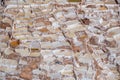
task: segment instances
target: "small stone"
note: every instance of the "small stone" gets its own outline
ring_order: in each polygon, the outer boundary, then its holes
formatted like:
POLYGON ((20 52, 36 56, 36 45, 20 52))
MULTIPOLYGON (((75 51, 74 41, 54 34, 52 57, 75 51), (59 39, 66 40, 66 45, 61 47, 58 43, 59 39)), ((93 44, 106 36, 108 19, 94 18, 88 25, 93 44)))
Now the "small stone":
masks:
POLYGON ((85 14, 85 11, 81 10, 80 8, 78 11, 78 14, 85 14))
POLYGON ((6 23, 0 22, 0 28, 5 29, 8 27, 10 27, 12 26, 8 23, 6 23))
POLYGON ((18 40, 11 40, 10 42, 10 46, 13 48, 17 47, 20 43, 20 41, 18 40))
POLYGON ((80 52, 81 50, 80 46, 73 46, 73 51, 76 52, 80 52))
POLYGON ((89 25, 90 24, 90 20, 87 18, 83 18, 85 19, 81 19, 82 23, 86 25, 89 25))
POLYGON ((84 31, 78 31, 77 33, 76 31, 76 36, 79 38, 77 39, 81 41, 82 39, 82 41, 86 39, 88 36, 86 32, 84 31))
POLYGON ((44 23, 47 27, 47 25, 51 25, 53 24, 49 21, 44 21, 44 23))
POLYGON ((117 47, 117 44, 115 40, 104 40, 104 44, 105 43, 107 47, 117 47))
POLYGON ((38 68, 38 64, 35 62, 31 62, 29 65, 29 66, 31 69, 35 69, 38 68))
POLYGON ((36 23, 43 22, 44 20, 44 18, 39 18, 35 19, 36 23))
POLYGON ((72 58, 64 58, 63 61, 65 65, 68 64, 73 64, 73 62, 72 58))
POLYGON ((99 8, 99 10, 107 10, 108 9, 107 6, 105 6, 101 5, 99 8))
POLYGON ((46 28, 43 28, 39 30, 41 32, 46 33, 44 32, 48 32, 50 31, 46 28))
POLYGON ((96 8, 96 6, 94 5, 87 5, 86 8, 96 8))
POLYGON ((67 0, 70 2, 81 2, 81 0, 67 0))
POLYGON ((20 75, 20 77, 26 80, 31 80, 32 78, 32 73, 28 72, 21 72, 20 75))
POLYGON ((96 36, 92 36, 89 41, 90 41, 90 44, 97 45, 98 43, 98 38, 96 36))
POLYGON ((51 80, 50 76, 49 78, 46 74, 44 75, 39 75, 39 78, 45 80, 51 80))

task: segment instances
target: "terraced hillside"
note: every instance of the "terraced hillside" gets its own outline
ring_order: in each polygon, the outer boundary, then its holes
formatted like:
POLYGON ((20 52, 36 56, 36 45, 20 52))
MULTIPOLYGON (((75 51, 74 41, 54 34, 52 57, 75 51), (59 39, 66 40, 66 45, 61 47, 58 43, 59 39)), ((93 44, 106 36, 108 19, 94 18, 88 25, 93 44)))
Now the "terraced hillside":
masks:
POLYGON ((6 0, 5 5, 0 7, 0 80, 120 80, 120 13, 119 15, 120 8, 119 4, 112 0, 84 0, 80 2, 69 2, 66 0, 17 0, 19 1, 13 0, 6 0))

